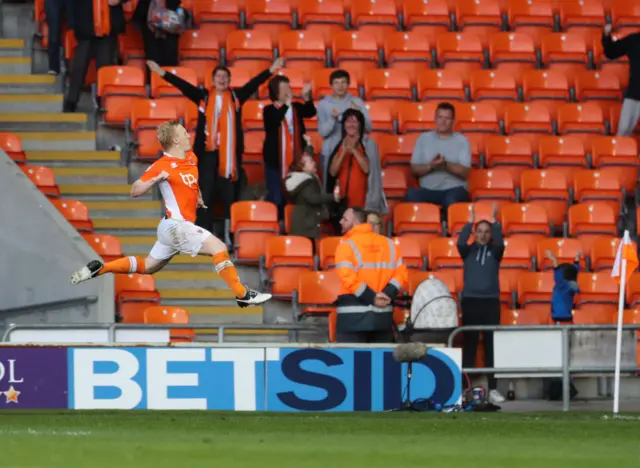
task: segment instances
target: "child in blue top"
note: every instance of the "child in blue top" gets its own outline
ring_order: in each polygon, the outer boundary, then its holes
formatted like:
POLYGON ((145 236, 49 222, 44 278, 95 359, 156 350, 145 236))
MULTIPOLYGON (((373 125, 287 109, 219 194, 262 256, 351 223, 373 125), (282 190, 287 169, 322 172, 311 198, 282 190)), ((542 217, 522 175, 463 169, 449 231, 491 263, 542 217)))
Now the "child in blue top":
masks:
POLYGON ((545 254, 548 259, 553 263, 554 271, 554 280, 555 284, 553 289, 552 296, 551 316, 553 320, 561 322, 567 322, 572 321, 572 313, 574 298, 579 291, 577 281, 577 277, 579 270, 579 264, 582 252, 578 251, 573 264, 566 263, 558 265, 557 259, 551 251, 547 250, 545 254))

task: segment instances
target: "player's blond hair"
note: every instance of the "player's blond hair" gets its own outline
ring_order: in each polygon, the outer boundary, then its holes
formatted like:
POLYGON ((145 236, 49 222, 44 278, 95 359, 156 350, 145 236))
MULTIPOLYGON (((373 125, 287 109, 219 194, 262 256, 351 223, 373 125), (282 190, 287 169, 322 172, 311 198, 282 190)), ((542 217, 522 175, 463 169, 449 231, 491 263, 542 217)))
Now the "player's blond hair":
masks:
POLYGON ((173 120, 162 123, 157 129, 157 137, 160 144, 163 150, 167 150, 173 146, 173 139, 175 136, 175 129, 182 124, 178 121, 173 120))

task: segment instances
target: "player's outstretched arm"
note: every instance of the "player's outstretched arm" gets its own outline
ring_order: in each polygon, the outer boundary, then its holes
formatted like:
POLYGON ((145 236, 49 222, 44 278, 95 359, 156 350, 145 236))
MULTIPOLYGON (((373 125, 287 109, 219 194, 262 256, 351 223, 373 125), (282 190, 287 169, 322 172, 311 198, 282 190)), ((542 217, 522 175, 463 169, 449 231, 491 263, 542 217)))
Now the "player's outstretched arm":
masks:
POLYGON ((155 184, 159 182, 167 179, 170 175, 165 171, 163 171, 154 177, 148 180, 144 181, 140 179, 135 182, 134 183, 131 188, 130 195, 133 199, 141 196, 147 193, 155 184))

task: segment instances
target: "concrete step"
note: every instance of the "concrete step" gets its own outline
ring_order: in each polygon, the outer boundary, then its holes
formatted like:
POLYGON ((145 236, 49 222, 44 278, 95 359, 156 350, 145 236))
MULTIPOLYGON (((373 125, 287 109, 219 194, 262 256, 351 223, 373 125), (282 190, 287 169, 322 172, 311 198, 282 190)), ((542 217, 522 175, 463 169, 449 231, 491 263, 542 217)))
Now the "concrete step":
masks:
POLYGON ((105 184, 114 185, 128 185, 128 170, 126 167, 100 166, 90 166, 88 167, 53 167, 52 169, 56 178, 56 182, 63 185, 72 184, 80 184, 101 185, 105 184))
MULTIPOLYGON (((126 184, 107 184, 97 185, 75 184, 59 184, 61 194, 65 197, 83 200, 92 200, 96 201, 101 200, 107 201, 130 200, 130 185, 126 184)), ((152 200, 152 194, 150 193, 138 198, 138 200, 152 200)))
POLYGON ((15 57, 24 56, 26 52, 25 39, 18 39, 2 38, 0 41, 0 57, 15 57))
POLYGON ((11 94, 34 93, 49 94, 58 92, 62 89, 57 83, 56 76, 46 75, 16 74, 2 74, 0 77, 0 94, 11 94))
MULTIPOLYGON (((136 200, 110 201, 87 201, 86 204, 90 210, 92 219, 117 218, 150 218, 154 217, 158 219, 161 217, 162 206, 160 201, 151 201, 134 199, 136 200)), ((154 237, 152 242, 156 241, 154 237)))
MULTIPOLYGON (((225 328, 224 337, 224 342, 238 343, 247 342, 253 343, 258 342, 289 343, 289 332, 285 330, 279 330, 261 329, 249 330, 225 328)), ((204 330, 195 328, 197 342, 217 342, 217 329, 204 330)))
POLYGON ((235 296, 230 289, 211 289, 213 288, 197 289, 163 289, 159 291, 162 298, 162 303, 167 305, 186 306, 236 306, 235 296))
POLYGON ((63 104, 63 94, 5 94, 0 96, 0 113, 58 113, 62 112, 63 104))
POLYGON ((211 257, 202 255, 199 255, 195 257, 191 257, 190 255, 176 255, 166 267, 167 270, 179 270, 202 271, 207 271, 212 269, 213 265, 211 257))
POLYGON ((74 113, 18 112, 0 112, 0 130, 17 132, 28 131, 49 131, 56 130, 61 131, 86 130, 88 121, 87 115, 82 113, 74 113))
POLYGON ((165 269, 154 274, 157 289, 204 289, 208 288, 213 289, 223 289, 227 288, 226 284, 218 274, 211 269, 199 271, 189 270, 172 270, 165 269))
POLYGON ((0 75, 27 75, 31 74, 32 68, 32 62, 31 58, 27 57, 0 57, 0 75))
POLYGON ((31 132, 17 132, 21 139, 24 151, 28 153, 32 151, 96 151, 96 133, 92 131, 66 132, 56 131, 44 131, 40 132, 35 131, 31 132))
POLYGON ((183 305, 183 308, 189 313, 190 319, 190 323, 211 325, 216 324, 263 324, 263 310, 261 306, 241 308, 236 305, 228 306, 183 305))
POLYGON ((149 236, 137 235, 128 236, 126 235, 116 234, 120 241, 123 252, 127 255, 147 255, 157 239, 155 233, 149 236))
POLYGON ((121 157, 120 152, 116 151, 26 151, 28 162, 42 164, 52 168, 57 167, 73 167, 77 166, 84 167, 100 166, 101 167, 120 167, 121 163, 121 157))
POLYGON ((117 234, 132 235, 138 234, 151 236, 156 234, 159 221, 159 217, 149 218, 136 218, 131 217, 127 218, 115 218, 111 219, 107 218, 97 219, 92 219, 96 233, 115 235, 117 234))

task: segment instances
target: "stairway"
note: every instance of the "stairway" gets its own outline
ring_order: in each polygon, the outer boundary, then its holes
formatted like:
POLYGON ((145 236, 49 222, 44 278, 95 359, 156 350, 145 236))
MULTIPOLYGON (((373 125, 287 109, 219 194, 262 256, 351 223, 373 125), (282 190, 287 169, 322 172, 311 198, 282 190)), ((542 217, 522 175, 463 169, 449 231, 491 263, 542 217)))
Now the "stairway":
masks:
MULTIPOLYGON (((134 181, 120 152, 97 149, 97 135, 102 129, 96 127, 94 116, 81 113, 63 113, 62 80, 53 76, 31 74, 32 66, 26 41, 22 39, 0 39, 0 131, 9 131, 20 135, 29 164, 42 165, 52 168, 63 198, 80 200, 87 204, 96 233, 113 235, 119 238, 125 255, 146 255, 155 241, 157 224, 162 214, 161 202, 153 192, 134 200, 129 197, 130 184, 134 181)), ((166 269, 154 275, 163 304, 182 306, 190 313, 191 320, 196 326, 197 339, 202 341, 217 340, 217 331, 197 329, 197 325, 234 324, 263 324, 263 307, 237 308, 231 291, 213 270, 210 258, 178 255, 166 269)), ((261 329, 257 330, 228 330, 225 335, 225 341, 288 341, 288 332, 261 329)), ((43 59, 46 54, 36 52, 36 58, 40 55, 43 59)))

